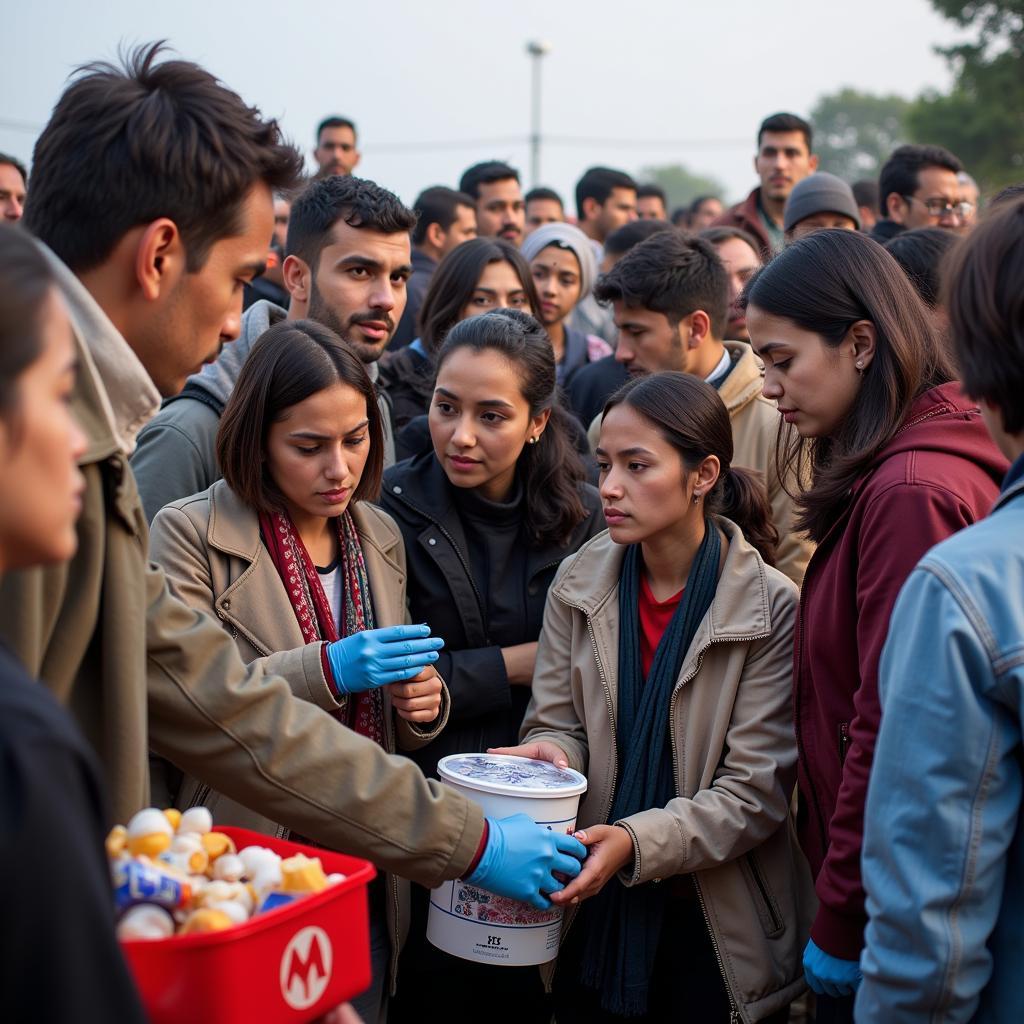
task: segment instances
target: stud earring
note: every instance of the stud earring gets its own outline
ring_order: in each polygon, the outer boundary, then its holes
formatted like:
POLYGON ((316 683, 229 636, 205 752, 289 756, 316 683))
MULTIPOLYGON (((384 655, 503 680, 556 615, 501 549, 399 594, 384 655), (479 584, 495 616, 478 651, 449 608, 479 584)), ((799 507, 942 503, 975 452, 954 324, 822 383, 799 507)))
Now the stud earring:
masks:
POLYGON ((536 437, 531 437, 528 441, 529 445, 534 445, 538 443, 539 438, 535 436, 536 437))

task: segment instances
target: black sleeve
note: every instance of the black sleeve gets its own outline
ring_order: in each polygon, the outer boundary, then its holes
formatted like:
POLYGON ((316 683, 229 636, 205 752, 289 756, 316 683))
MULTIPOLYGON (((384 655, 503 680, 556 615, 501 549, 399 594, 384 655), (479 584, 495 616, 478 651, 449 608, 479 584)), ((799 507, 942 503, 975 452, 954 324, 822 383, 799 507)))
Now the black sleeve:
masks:
POLYGON ((2 1018, 12 1021, 144 1023, 146 1019, 115 936, 112 889, 104 850, 98 785, 85 760, 60 740, 37 737, 0 741, 0 875, 4 880, 0 904, 0 989, 3 996, 2 1018))
POLYGON ((511 689, 499 645, 455 651, 441 650, 435 667, 444 680, 449 691, 451 702, 449 726, 476 719, 498 711, 507 711, 511 706, 511 689))

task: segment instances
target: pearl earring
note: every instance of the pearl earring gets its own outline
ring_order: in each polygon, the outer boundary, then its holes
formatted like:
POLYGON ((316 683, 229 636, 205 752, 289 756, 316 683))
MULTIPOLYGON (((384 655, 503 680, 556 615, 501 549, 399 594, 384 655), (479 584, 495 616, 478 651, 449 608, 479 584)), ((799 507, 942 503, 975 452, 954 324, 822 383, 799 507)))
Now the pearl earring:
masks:
POLYGON ((537 437, 531 437, 528 441, 529 445, 534 445, 538 443, 539 438, 537 437))

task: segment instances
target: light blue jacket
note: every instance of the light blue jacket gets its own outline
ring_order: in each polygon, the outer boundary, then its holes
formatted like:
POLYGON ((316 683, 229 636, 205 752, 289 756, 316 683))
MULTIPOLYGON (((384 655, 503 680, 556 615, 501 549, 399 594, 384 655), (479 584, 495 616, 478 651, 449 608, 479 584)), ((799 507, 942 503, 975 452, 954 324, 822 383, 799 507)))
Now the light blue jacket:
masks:
POLYGON ((1024 1022, 1024 826, 1020 815, 1024 769, 1021 720, 1024 715, 1024 456, 1015 463, 991 516, 931 549, 908 579, 895 607, 881 663, 882 720, 867 801, 862 868, 870 919, 862 962, 864 978, 855 1003, 857 1023, 1024 1022))

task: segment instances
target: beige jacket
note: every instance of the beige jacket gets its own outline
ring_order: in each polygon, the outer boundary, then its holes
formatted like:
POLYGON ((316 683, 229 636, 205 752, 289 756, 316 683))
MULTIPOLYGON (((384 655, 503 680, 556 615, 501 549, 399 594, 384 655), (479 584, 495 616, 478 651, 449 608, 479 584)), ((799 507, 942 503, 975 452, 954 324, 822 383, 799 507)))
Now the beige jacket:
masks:
MULTIPOLYGON (((734 366, 718 390, 730 416, 734 446, 733 465, 758 471, 764 474, 774 524, 780 537, 775 566, 800 587, 814 545, 805 534, 795 533, 793 529, 795 514, 794 503, 779 475, 775 456, 780 420, 776 405, 762 395, 763 367, 747 343, 727 340, 724 344, 732 357, 734 366)), ((597 446, 603 414, 598 414, 588 429, 588 437, 592 451, 597 446)), ((789 491, 796 491, 793 483, 789 483, 789 491)))
POLYGON ((86 481, 76 556, 61 566, 5 574, 0 585, 0 637, 71 711, 102 761, 116 819, 124 821, 150 801, 147 752, 151 749, 231 798, 331 848, 340 849, 429 887, 464 874, 474 857, 483 831, 482 810, 452 789, 424 778, 417 766, 344 727, 312 701, 292 696, 299 678, 309 693, 322 694, 326 685, 316 644, 303 648, 290 684, 259 661, 247 666, 220 620, 190 607, 171 593, 163 570, 148 562, 148 530, 128 459, 135 434, 155 408, 156 394, 138 359, 82 284, 56 258, 51 258, 72 317, 80 365, 72 410, 88 439, 80 464, 86 481))
MULTIPOLYGON (((766 564, 729 520, 717 519, 727 541, 716 596, 686 654, 671 702, 672 749, 678 797, 664 807, 649 809, 621 821, 633 837, 635 858, 622 880, 628 886, 689 874, 695 883, 730 996, 743 1022, 757 1021, 787 1005, 804 990, 802 954, 815 908, 813 885, 790 820, 789 801, 795 784, 796 750, 791 707, 792 655, 797 593, 793 583, 766 564)), ((548 740, 563 749, 571 766, 587 775, 589 786, 579 812, 580 827, 608 821, 616 782, 617 760, 615 738, 618 662, 618 585, 624 550, 605 532, 563 563, 549 593, 533 684, 533 698, 522 729, 523 742, 548 740)))
MULTIPOLYGON (((279 575, 262 542, 257 515, 221 480, 200 494, 167 505, 156 515, 151 528, 150 557, 164 569, 172 592, 196 610, 217 615, 231 633, 245 662, 265 658, 266 666, 292 682, 295 694, 332 712, 342 706, 326 684, 313 686, 303 667, 306 645, 279 575)), ((376 627, 407 623, 405 547, 400 533, 390 516, 374 506, 359 501, 351 509, 363 549, 376 627)), ((178 806, 207 805, 216 822, 284 836, 285 828, 217 792, 196 778, 189 778, 181 790, 178 806)), ((385 689, 387 750, 415 749, 437 737, 447 721, 449 704, 446 690, 438 719, 426 726, 414 725, 394 715, 385 689)), ((392 939, 392 984, 399 954, 409 928, 409 883, 389 874, 388 916, 392 939)))

